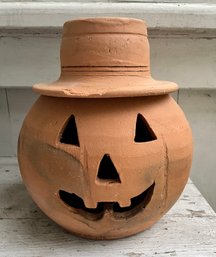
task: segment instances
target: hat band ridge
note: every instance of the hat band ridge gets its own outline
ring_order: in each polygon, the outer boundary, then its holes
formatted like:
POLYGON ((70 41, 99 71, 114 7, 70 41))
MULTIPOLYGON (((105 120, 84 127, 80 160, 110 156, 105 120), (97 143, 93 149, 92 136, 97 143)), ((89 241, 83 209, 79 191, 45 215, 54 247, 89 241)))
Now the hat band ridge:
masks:
POLYGON ((62 76, 64 74, 70 75, 68 73, 74 74, 93 73, 104 73, 104 75, 109 75, 110 71, 112 73, 116 73, 112 75, 118 75, 117 73, 121 73, 120 74, 139 72, 145 74, 150 74, 150 71, 149 66, 62 66, 61 69, 62 73, 61 71, 62 76))

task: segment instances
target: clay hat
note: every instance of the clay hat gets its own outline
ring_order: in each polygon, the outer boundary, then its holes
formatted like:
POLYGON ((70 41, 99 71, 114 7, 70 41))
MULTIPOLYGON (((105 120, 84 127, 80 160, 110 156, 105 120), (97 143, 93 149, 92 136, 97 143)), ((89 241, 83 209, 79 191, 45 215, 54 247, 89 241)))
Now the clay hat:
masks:
POLYGON ((88 19, 73 20, 65 23, 63 29, 63 34, 61 46, 61 74, 58 80, 49 84, 42 83, 34 85, 33 89, 43 95, 62 97, 86 98, 132 97, 137 96, 157 95, 166 94, 175 91, 178 87, 175 83, 171 82, 154 80, 150 74, 150 55, 146 24, 143 20, 124 18, 90 18, 88 19))

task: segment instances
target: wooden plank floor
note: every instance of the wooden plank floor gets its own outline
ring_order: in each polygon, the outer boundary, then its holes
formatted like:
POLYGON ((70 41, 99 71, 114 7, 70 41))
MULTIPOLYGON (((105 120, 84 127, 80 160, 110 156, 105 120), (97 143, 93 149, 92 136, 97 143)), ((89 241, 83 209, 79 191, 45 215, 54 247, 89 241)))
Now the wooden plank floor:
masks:
POLYGON ((194 185, 189 181, 181 197, 175 205, 160 221, 147 231, 125 239, 109 241, 95 241, 82 239, 70 234, 62 229, 43 214, 32 201, 27 192, 20 177, 17 162, 10 158, 0 158, 0 257, 15 257, 49 257, 54 256, 91 257, 104 256, 102 257, 118 256, 131 257, 174 256, 191 257, 189 256, 204 257, 216 256, 216 215, 209 205, 194 185))

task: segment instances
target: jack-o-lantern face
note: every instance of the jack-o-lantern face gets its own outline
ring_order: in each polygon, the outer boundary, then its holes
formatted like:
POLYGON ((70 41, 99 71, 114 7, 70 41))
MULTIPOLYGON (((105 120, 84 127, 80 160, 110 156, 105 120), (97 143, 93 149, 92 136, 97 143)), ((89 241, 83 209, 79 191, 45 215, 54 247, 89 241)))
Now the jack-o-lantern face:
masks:
MULTIPOLYGON (((59 190, 59 195, 63 202, 74 208, 79 209, 81 215, 86 215, 86 213, 98 214, 90 216, 94 219, 102 216, 106 210, 114 211, 114 215, 122 214, 122 217, 133 215, 141 208, 145 208, 146 204, 150 201, 154 187, 154 177, 148 181, 151 185, 138 195, 132 196, 141 190, 144 185, 144 182, 137 190, 134 186, 129 194, 127 194, 129 181, 132 177, 136 185, 138 185, 138 181, 140 181, 146 172, 141 172, 141 167, 138 175, 136 167, 131 167, 130 169, 134 175, 125 176, 123 172, 120 175, 111 158, 109 153, 105 153, 99 163, 98 157, 97 159, 99 165, 91 167, 87 166, 89 171, 92 175, 93 181, 96 185, 93 186, 95 197, 89 201, 89 196, 93 192, 80 192, 81 198, 75 192, 71 193, 63 190, 59 190), (102 196, 101 189, 106 191, 106 195, 102 196), (85 202, 82 200, 84 196, 85 202), (114 202, 110 202, 112 198, 114 202), (88 204, 88 209, 85 205, 88 204)), ((141 114, 137 114, 136 124, 134 124, 134 138, 134 142, 140 143, 149 142, 157 139, 154 133, 147 122, 141 114)), ((59 142, 72 146, 80 147, 78 132, 74 115, 72 115, 66 122, 60 135, 59 142)), ((82 183, 82 179, 78 176, 76 183, 82 183)), ((104 149, 106 148, 102 145, 98 144, 100 148, 95 150, 104 149)), ((115 149, 109 151, 114 152, 113 155, 116 159, 115 149)), ((118 165, 120 171, 122 165, 118 165)), ((89 153, 88 158, 93 156, 89 153)), ((116 130, 120 130, 117 125, 116 130)), ((65 147, 65 145, 60 145, 60 147, 65 147)), ((83 129, 89 128, 90 125, 83 129)), ((97 156, 101 156, 102 152, 97 156)), ((84 176, 83 172, 80 176, 84 176)), ((95 126, 93 129, 96 130, 95 126)))
POLYGON ((168 96, 162 96, 138 98, 106 99, 67 99, 41 96, 35 104, 26 118, 20 135, 19 146, 19 160, 23 178, 33 198, 43 211, 58 223, 67 229, 83 236, 95 238, 114 238, 131 235, 152 225, 171 207, 179 196, 187 180, 191 159, 191 137, 190 130, 184 116, 175 102, 168 96))

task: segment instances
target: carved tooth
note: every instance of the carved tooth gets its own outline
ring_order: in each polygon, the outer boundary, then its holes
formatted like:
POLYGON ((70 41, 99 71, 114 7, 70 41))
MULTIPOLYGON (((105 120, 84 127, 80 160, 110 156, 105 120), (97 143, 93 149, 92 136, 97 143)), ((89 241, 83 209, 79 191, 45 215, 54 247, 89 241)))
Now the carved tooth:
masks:
POLYGON ((121 206, 122 208, 125 207, 129 207, 131 204, 131 200, 129 199, 127 200, 119 201, 120 208, 121 206))
POLYGON ((93 201, 89 201, 89 199, 83 199, 84 203, 86 208, 97 208, 97 202, 93 201))

